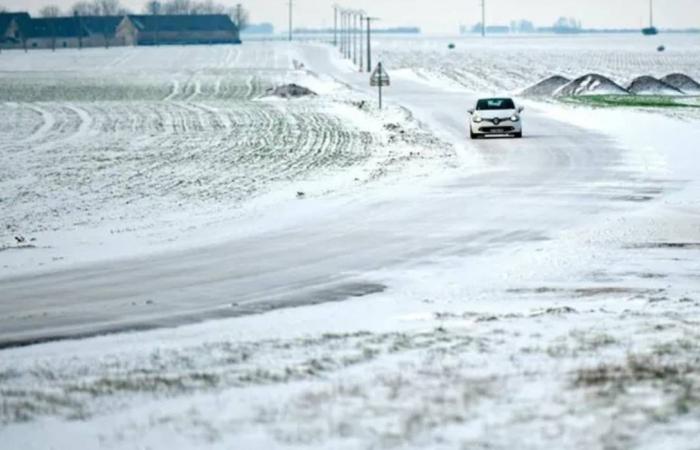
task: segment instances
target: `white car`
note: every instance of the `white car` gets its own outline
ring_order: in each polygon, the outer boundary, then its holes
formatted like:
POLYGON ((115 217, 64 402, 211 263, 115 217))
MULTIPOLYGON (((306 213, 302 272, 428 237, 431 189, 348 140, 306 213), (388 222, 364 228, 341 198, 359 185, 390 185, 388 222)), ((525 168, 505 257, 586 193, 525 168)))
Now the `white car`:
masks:
POLYGON ((478 100, 475 109, 468 110, 471 116, 469 121, 470 137, 474 139, 490 135, 510 135, 516 138, 522 138, 522 121, 520 115, 524 109, 523 107, 516 107, 515 102, 510 98, 488 98, 478 100))

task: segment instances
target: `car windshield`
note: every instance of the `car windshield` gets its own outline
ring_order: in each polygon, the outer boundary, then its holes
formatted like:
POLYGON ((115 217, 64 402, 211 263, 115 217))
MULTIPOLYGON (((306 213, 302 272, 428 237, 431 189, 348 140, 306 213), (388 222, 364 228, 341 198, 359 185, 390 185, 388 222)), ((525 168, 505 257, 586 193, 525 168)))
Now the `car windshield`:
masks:
POLYGON ((502 99, 482 99, 477 102, 477 110, 511 110, 515 109, 515 105, 512 99, 500 98, 502 99))

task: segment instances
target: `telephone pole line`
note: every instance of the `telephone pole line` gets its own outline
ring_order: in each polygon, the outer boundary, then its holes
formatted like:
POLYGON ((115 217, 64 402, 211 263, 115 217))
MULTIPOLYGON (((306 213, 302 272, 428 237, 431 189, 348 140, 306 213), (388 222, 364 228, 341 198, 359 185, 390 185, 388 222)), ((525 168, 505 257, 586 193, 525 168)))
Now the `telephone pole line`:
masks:
POLYGON ((293 39, 293 6, 294 0, 289 0, 289 41, 291 42, 293 39))
POLYGON ((372 70, 371 45, 371 22, 373 21, 380 20, 377 18, 368 16, 365 18, 367 25, 367 71, 369 74, 372 70))
POLYGON ((333 7, 334 11, 334 46, 338 47, 338 6, 336 3, 333 7))
POLYGON ((486 9, 485 0, 481 0, 482 16, 482 37, 485 37, 486 33, 486 9))

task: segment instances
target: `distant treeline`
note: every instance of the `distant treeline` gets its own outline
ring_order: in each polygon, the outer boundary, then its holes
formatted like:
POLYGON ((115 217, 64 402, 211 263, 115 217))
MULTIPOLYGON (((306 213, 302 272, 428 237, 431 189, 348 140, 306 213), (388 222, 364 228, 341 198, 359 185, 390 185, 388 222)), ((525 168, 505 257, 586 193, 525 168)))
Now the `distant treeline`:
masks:
MULTIPOLYGON (((396 27, 392 28, 386 28, 372 29, 372 33, 385 34, 420 34, 422 30, 418 27, 396 27)), ((323 28, 319 29, 315 28, 298 28, 293 31, 299 34, 334 34, 334 28, 323 28)))
MULTIPOLYGON (((590 34, 619 33, 623 34, 640 33, 640 29, 616 28, 599 29, 595 28, 583 28, 581 21, 574 18, 561 17, 551 26, 536 26, 533 22, 526 20, 513 21, 508 25, 487 25, 485 29, 487 34, 526 33, 561 34, 590 34)), ((482 33, 482 24, 478 23, 472 26, 460 26, 460 34, 477 33, 482 33)), ((659 31, 666 33, 700 33, 700 28, 692 28, 688 29, 667 29, 659 31)))

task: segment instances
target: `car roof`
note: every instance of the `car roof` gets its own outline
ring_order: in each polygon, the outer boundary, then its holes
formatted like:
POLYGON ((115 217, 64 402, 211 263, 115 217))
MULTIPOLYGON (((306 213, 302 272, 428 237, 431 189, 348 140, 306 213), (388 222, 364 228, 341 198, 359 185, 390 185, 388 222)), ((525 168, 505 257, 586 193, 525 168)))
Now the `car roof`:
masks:
POLYGON ((510 97, 490 97, 488 98, 481 98, 477 101, 481 101, 498 100, 514 100, 510 97))

